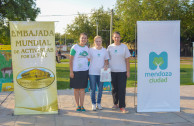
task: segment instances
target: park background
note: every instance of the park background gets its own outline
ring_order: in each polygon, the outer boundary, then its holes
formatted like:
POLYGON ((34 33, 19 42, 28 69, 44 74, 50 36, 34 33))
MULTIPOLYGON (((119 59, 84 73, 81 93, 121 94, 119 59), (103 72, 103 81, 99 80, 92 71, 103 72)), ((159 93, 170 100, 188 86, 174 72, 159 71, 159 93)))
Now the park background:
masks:
MULTIPOLYGON (((180 69, 181 77, 180 79, 181 85, 193 85, 193 70, 192 61, 193 51, 192 42, 194 42, 194 29, 193 25, 194 19, 194 12, 193 14, 194 7, 193 0, 129 0, 117 0, 112 8, 104 8, 103 4, 98 8, 94 8, 85 13, 78 12, 74 14, 70 13, 70 15, 64 15, 60 14, 58 16, 63 17, 67 17, 72 16, 74 17, 71 23, 67 24, 62 32, 55 32, 55 39, 56 47, 60 48, 61 46, 65 45, 68 49, 61 53, 66 56, 66 59, 62 59, 61 62, 56 64, 57 70, 57 85, 58 89, 64 89, 69 88, 69 66, 68 62, 69 50, 73 44, 79 43, 79 33, 84 32, 88 34, 88 45, 92 46, 93 42, 93 38, 97 35, 102 36, 103 40, 103 46, 106 48, 110 43, 110 33, 112 28, 112 31, 119 31, 121 34, 122 42, 128 45, 129 50, 137 52, 136 43, 136 21, 153 21, 176 20, 181 20, 180 53, 181 58, 180 62, 181 64, 180 69), (110 24, 112 16, 112 26, 110 24)), ((41 13, 41 8, 37 7, 36 4, 39 1, 33 0, 2 0, 0 3, 0 44, 6 45, 10 45, 10 35, 9 31, 10 29, 8 21, 24 21, 28 20, 33 21, 40 21, 36 19, 41 13)), ((131 71, 131 77, 127 81, 127 87, 134 87, 136 82, 136 69, 138 61, 136 61, 136 58, 130 57, 131 66, 130 73, 131 71)), ((57 18, 57 12, 55 15, 41 15, 44 16, 57 18)), ((72 9, 80 4, 73 1, 76 6, 72 6, 72 9)), ((95 0, 93 2, 95 5, 95 0)))

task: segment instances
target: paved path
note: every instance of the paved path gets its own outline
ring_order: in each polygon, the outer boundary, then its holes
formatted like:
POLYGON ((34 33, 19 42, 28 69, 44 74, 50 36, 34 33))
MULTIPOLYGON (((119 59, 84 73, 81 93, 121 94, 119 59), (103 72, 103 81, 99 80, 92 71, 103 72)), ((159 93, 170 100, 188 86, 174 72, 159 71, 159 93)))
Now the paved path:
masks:
POLYGON ((86 94, 85 103, 86 112, 75 112, 74 110, 76 106, 73 95, 73 90, 67 89, 69 90, 58 90, 59 115, 27 115, 13 116, 14 102, 14 92, 0 92, 0 104, 1 102, 0 111, 0 126, 154 126, 185 126, 194 126, 194 85, 190 86, 181 86, 181 112, 174 112, 140 113, 136 113, 134 105, 134 101, 133 96, 134 88, 127 88, 127 94, 126 98, 127 108, 130 112, 127 114, 120 113, 118 110, 111 110, 112 102, 112 97, 110 91, 103 94, 102 102, 103 110, 91 111, 91 105, 89 93, 86 94))

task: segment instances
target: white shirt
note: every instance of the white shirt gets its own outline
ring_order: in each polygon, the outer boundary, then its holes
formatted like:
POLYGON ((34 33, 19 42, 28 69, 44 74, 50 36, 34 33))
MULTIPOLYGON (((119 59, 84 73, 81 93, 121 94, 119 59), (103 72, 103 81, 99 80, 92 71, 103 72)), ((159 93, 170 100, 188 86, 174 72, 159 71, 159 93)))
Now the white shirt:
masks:
POLYGON ((128 47, 124 44, 121 43, 120 45, 115 45, 114 43, 110 45, 109 45, 107 50, 108 50, 109 55, 110 59, 109 61, 109 65, 111 69, 111 72, 124 72, 128 71, 126 69, 126 64, 125 59, 131 56, 131 53, 130 55, 128 47))
POLYGON ((76 44, 72 46, 70 53, 70 55, 74 56, 73 63, 73 71, 84 71, 88 70, 88 52, 89 50, 87 46, 83 46, 83 47, 77 44, 76 44))
POLYGON ((104 61, 109 59, 109 56, 107 50, 104 48, 102 48, 99 50, 94 47, 92 48, 90 48, 89 51, 90 67, 89 65, 89 75, 100 75, 100 71, 104 66, 104 61))

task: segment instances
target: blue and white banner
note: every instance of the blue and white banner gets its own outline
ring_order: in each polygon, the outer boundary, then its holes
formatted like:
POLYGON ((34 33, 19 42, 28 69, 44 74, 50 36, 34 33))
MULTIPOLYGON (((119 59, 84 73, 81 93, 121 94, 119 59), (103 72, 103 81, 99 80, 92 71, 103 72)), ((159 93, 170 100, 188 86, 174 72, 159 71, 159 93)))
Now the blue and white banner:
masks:
POLYGON ((138 56, 138 71, 137 86, 138 84, 137 91, 137 112, 174 112, 180 111, 180 21, 138 21, 137 24, 138 56))

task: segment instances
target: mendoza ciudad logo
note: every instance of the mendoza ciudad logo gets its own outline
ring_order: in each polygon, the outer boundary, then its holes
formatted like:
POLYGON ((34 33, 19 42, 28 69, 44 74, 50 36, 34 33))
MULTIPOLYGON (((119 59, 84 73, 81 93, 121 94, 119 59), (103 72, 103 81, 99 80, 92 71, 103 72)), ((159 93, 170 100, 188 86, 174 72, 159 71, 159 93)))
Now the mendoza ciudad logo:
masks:
POLYGON ((145 77, 148 78, 149 78, 149 83, 164 83, 168 82, 168 77, 172 76, 172 72, 167 72, 166 70, 168 67, 168 53, 164 51, 159 54, 159 55, 154 52, 150 52, 149 57, 149 69, 153 72, 147 73, 145 73, 145 77))

